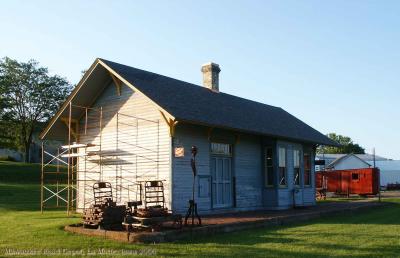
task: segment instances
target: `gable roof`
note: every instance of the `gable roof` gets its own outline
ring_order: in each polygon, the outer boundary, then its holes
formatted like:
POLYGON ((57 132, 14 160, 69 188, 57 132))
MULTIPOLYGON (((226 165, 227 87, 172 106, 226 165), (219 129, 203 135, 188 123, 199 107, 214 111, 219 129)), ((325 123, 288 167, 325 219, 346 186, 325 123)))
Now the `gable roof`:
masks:
MULTIPOLYGON (((353 154, 356 156, 361 159, 362 159, 367 162, 369 161, 373 161, 374 159, 375 158, 375 161, 383 161, 388 160, 390 159, 377 155, 374 156, 373 154, 366 153, 364 154, 353 154)), ((316 155, 316 159, 324 159, 328 161, 332 161, 338 158, 348 155, 349 154, 330 154, 324 153, 322 154, 318 154, 316 155)))
POLYGON ((124 65, 103 59, 97 59, 95 63, 97 62, 108 70, 139 91, 151 100, 162 109, 179 121, 204 125, 212 127, 231 129, 244 132, 316 144, 338 146, 338 144, 324 135, 287 112, 281 108, 268 105, 235 96, 221 92, 214 92, 204 87, 124 65))
POLYGON ((327 168, 332 168, 336 166, 334 165, 336 165, 342 161, 350 157, 354 157, 364 163, 369 166, 371 166, 371 164, 370 164, 361 158, 354 154, 348 154, 346 155, 346 154, 344 155, 340 157, 339 157, 333 161, 329 164, 328 163, 327 168))

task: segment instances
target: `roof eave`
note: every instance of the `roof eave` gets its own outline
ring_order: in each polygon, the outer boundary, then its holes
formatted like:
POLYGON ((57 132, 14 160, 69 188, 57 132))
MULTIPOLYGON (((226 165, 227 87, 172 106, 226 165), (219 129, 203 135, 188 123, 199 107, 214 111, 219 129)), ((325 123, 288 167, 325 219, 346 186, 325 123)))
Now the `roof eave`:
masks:
POLYGON ((50 120, 47 124, 47 125, 40 134, 39 137, 42 141, 44 138, 50 130, 51 128, 65 109, 67 108, 69 102, 73 99, 80 89, 84 84, 90 75, 99 63, 99 59, 97 57, 96 59, 93 63, 85 73, 79 82, 64 102, 56 113, 50 120))
POLYGON ((312 145, 316 145, 334 146, 336 142, 334 142, 330 145, 327 143, 323 143, 315 141, 308 140, 288 137, 277 135, 268 134, 256 131, 246 130, 231 127, 216 125, 206 123, 198 121, 191 120, 179 118, 180 117, 176 117, 176 120, 182 123, 184 123, 195 124, 209 127, 213 127, 222 129, 231 130, 238 132, 256 135, 263 136, 280 139, 297 142, 307 143, 312 145))

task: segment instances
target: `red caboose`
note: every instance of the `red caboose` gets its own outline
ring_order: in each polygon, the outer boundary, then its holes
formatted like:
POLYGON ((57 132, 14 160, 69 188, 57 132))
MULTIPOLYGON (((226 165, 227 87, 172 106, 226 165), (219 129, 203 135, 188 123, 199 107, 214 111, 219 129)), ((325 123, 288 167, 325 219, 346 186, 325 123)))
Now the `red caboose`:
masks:
POLYGON ((379 190, 379 174, 380 172, 378 168, 365 168, 361 169, 339 170, 316 172, 316 188, 327 188, 327 192, 334 192, 338 194, 349 194, 370 195, 374 195, 378 194, 379 190))

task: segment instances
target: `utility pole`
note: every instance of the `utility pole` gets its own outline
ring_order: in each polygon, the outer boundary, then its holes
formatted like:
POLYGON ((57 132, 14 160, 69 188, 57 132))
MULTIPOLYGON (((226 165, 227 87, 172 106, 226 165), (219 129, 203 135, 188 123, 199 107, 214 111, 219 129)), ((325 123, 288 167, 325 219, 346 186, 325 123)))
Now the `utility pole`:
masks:
MULTIPOLYGON (((378 175, 378 201, 381 202, 381 192, 380 177, 380 172, 378 175)), ((375 147, 373 149, 373 164, 374 172, 377 172, 375 171, 376 167, 376 162, 375 147)))

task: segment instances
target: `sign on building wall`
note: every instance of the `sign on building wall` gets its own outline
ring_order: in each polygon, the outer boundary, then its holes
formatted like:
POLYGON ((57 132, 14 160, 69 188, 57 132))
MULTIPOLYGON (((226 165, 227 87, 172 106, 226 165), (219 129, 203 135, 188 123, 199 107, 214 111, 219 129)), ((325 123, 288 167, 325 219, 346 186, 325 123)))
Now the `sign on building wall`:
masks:
POLYGON ((175 147, 174 152, 175 157, 184 157, 184 147, 175 147))

